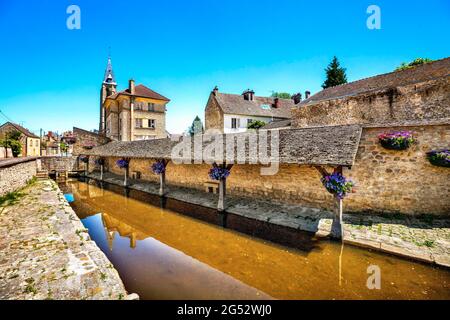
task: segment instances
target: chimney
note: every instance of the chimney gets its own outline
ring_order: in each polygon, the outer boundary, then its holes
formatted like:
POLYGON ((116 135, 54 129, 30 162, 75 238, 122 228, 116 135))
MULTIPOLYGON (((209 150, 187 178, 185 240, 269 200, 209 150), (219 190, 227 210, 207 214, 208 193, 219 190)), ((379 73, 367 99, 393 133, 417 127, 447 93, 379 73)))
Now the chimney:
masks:
POLYGON ((277 98, 274 98, 274 102, 273 106, 274 108, 278 108, 279 106, 279 98, 275 97, 277 98))
POLYGON ((248 89, 242 93, 242 94, 244 98, 244 100, 253 101, 254 97, 254 91, 249 89, 248 89))
POLYGON ((311 91, 305 91, 305 99, 308 99, 309 98, 311 93, 309 92, 311 91))
POLYGON ((130 79, 129 82, 129 90, 130 94, 134 95, 135 93, 135 81, 132 79, 130 79))
POLYGON ((216 95, 218 92, 219 91, 218 86, 215 86, 213 90, 212 91, 213 95, 216 95))
POLYGON ((296 104, 300 103, 302 99, 302 94, 300 93, 298 93, 294 95, 293 94, 292 98, 294 102, 294 104, 296 104))

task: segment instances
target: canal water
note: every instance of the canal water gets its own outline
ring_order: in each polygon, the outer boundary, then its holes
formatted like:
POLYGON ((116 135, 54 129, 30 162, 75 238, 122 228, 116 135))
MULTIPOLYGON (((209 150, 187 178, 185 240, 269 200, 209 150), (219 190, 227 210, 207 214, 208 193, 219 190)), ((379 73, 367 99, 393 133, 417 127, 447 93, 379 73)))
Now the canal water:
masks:
POLYGON ((118 271, 128 291, 137 294, 143 299, 450 299, 450 271, 385 255, 329 241, 310 239, 307 245, 301 246, 302 250, 269 242, 198 220, 141 200, 132 199, 106 186, 101 188, 95 184, 73 181, 62 187, 66 194, 73 194, 71 205, 88 230, 90 235, 118 271), (378 266, 381 273, 381 289, 371 289, 367 287, 369 266, 378 266))

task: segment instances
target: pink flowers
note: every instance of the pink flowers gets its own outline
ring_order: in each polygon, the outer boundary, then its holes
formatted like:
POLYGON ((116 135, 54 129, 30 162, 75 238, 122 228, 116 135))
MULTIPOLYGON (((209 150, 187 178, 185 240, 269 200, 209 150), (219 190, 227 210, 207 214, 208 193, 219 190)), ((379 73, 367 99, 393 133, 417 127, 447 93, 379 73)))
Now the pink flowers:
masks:
POLYGON ((414 141, 412 134, 412 132, 408 131, 397 131, 399 132, 383 133, 378 135, 378 138, 382 146, 387 149, 398 150, 404 150, 408 148, 414 141))

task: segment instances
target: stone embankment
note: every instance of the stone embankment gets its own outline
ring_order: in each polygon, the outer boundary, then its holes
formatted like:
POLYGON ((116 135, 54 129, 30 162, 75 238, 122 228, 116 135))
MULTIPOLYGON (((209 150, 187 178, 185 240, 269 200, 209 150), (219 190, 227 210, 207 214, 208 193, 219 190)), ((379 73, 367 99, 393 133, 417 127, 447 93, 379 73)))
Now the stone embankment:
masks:
MULTIPOLYGON (((446 267, 450 267, 450 219, 427 216, 421 218, 404 215, 397 215, 383 216, 367 214, 344 214, 344 243, 367 248, 411 259, 446 267)), ((325 237, 332 236, 333 213, 319 209, 283 203, 227 195, 227 212, 239 216, 297 230, 313 233, 318 237, 325 237)), ((182 188, 168 185, 166 196, 173 199, 213 209, 217 208, 217 195, 190 188, 182 188)), ((159 184, 141 180, 131 180, 130 189, 135 189, 157 195, 159 191, 159 184)), ((123 186, 123 176, 116 175, 108 172, 104 174, 103 181, 120 186, 123 186)), ((89 177, 99 180, 99 174, 94 171, 89 177)))
POLYGON ((123 284, 117 272, 107 258, 90 238, 85 228, 65 199, 55 182, 48 180, 43 181, 33 181, 24 188, 9 195, 8 199, 0 204, 0 299, 104 299, 126 299, 135 298, 135 295, 128 296, 123 284))

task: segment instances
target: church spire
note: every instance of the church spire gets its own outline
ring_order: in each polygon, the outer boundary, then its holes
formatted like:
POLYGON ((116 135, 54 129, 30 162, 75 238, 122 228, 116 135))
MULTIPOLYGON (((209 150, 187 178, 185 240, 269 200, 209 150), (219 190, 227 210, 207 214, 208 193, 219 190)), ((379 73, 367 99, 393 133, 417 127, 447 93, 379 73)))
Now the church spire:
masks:
POLYGON ((108 61, 107 66, 105 71, 103 83, 106 84, 113 84, 115 85, 116 83, 114 74, 111 61, 111 58, 112 57, 108 56, 108 61))

